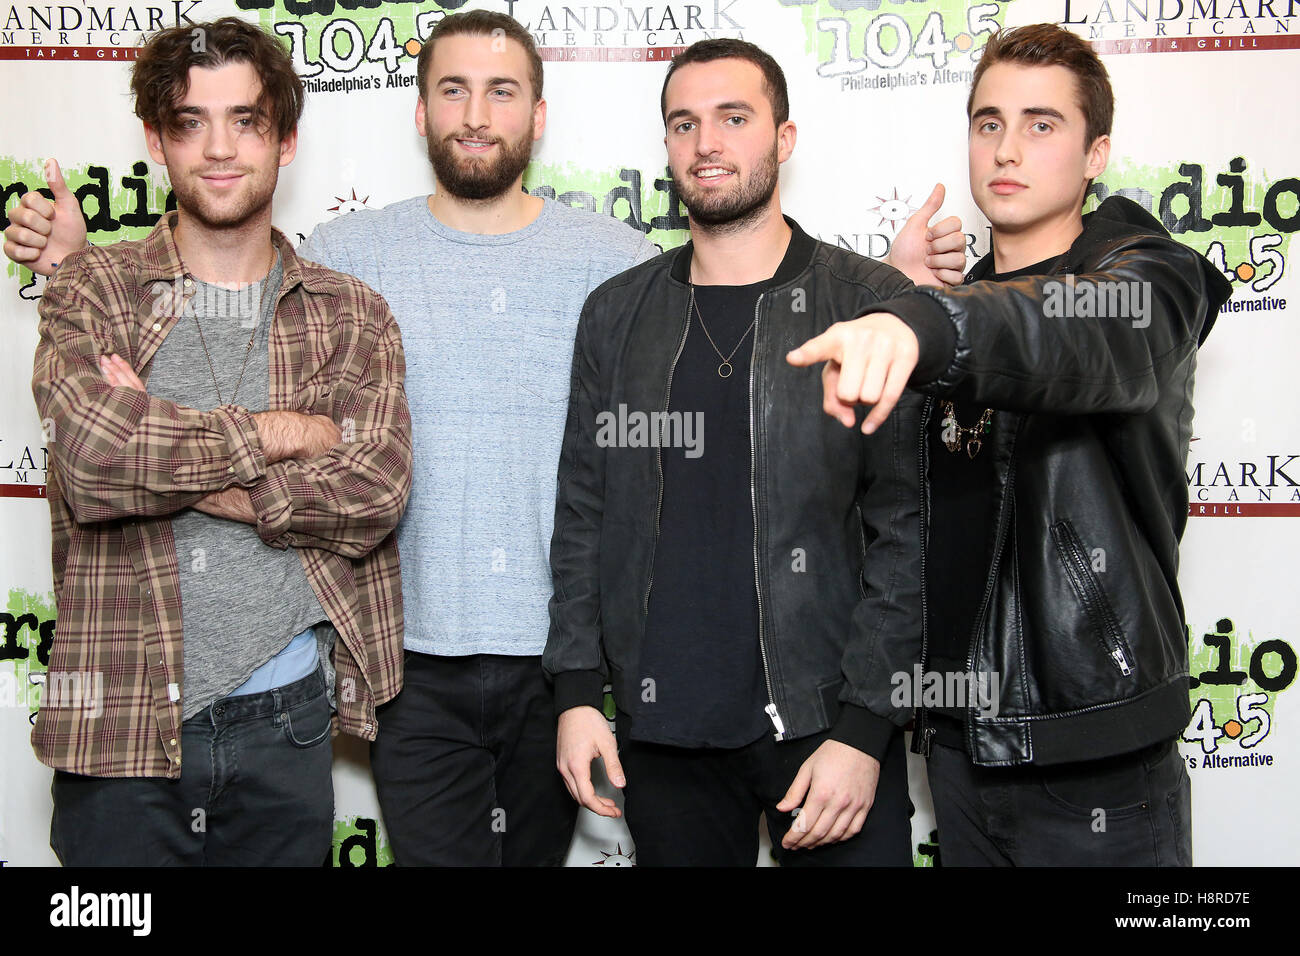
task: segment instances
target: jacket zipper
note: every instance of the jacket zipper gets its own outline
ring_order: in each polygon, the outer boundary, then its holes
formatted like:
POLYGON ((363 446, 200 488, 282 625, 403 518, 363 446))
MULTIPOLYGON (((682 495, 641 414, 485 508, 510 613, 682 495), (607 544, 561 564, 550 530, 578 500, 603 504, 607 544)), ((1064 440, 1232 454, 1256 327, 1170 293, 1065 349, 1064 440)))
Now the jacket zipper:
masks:
MULTIPOLYGON (((919 449, 917 458, 919 471, 920 546, 921 621, 922 637, 920 660, 922 674, 926 669, 928 662, 928 617, 926 575, 926 554, 928 546, 928 488, 926 482, 928 467, 927 429, 934 402, 933 397, 927 397, 922 412, 919 434, 919 449)), ((914 734, 912 751, 926 758, 930 756, 932 739, 936 730, 928 725, 926 712, 918 699, 914 706, 914 734)))
MULTIPOLYGON (((1019 426, 1010 438, 1007 472, 995 536, 993 558, 986 583, 985 591, 971 633, 966 664, 967 675, 974 674, 975 651, 990 601, 993 588, 999 569, 1007 527, 1007 515, 1014 493, 1015 467, 1014 449, 1019 430, 1019 426)), ((967 706, 964 721, 967 739, 974 757, 974 733, 972 709, 967 706)))
POLYGON ((1110 660, 1123 676, 1131 676, 1132 671, 1121 641, 1105 614, 1104 599, 1088 572, 1088 565, 1077 539, 1058 526, 1053 526, 1051 532, 1059 551, 1069 562, 1071 575, 1083 601, 1085 612, 1103 637, 1105 649, 1110 660))
POLYGON ((776 707, 769 666, 764 630, 763 604, 760 580, 759 545, 759 519, 756 489, 756 470, 757 464, 755 438, 754 385, 756 366, 761 356, 758 347, 759 319, 763 294, 760 294, 755 304, 754 317, 754 339, 751 356, 749 383, 750 439, 751 459, 751 505, 754 529, 753 545, 754 575, 759 621, 759 641, 765 684, 769 701, 764 709, 774 728, 774 739, 779 742, 784 739, 786 729, 776 707))
MULTIPOLYGON (((663 491, 662 446, 656 443, 656 454, 658 477, 658 493, 655 517, 655 529, 650 556, 647 582, 643 599, 643 615, 648 615, 648 602, 653 582, 655 553, 660 530, 663 491)), ((689 333, 690 321, 690 304, 688 299, 684 324, 676 352, 670 365, 666 382, 663 412, 668 414, 673 376, 689 333)), ((644 638, 644 620, 643 622, 643 640, 644 638)))

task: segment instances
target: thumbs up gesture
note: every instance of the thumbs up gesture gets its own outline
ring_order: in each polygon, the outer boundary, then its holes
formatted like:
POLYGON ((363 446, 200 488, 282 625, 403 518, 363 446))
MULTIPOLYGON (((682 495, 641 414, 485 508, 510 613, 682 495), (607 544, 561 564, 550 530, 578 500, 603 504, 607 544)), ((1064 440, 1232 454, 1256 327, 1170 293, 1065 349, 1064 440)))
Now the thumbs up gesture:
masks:
POLYGON ((27 192, 9 214, 10 224, 4 232, 3 252, 6 257, 29 268, 35 273, 48 276, 65 257, 87 245, 85 222, 78 201, 66 185, 56 160, 48 159, 44 168, 46 181, 54 196, 53 204, 37 191, 27 192))
POLYGON ((965 239, 958 216, 951 216, 930 227, 928 221, 939 212, 945 195, 944 185, 938 183, 921 208, 908 219, 894 240, 887 261, 910 278, 918 285, 961 285, 965 266, 965 239))

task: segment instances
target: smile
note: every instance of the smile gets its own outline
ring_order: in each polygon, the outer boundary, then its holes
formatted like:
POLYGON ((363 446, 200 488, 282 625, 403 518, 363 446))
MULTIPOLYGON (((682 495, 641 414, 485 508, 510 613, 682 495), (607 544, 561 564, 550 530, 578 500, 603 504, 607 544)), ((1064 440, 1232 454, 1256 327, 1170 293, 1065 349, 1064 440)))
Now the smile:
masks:
POLYGON ((717 167, 707 167, 702 169, 696 170, 693 174, 696 179, 706 181, 716 181, 735 174, 732 171, 717 167))

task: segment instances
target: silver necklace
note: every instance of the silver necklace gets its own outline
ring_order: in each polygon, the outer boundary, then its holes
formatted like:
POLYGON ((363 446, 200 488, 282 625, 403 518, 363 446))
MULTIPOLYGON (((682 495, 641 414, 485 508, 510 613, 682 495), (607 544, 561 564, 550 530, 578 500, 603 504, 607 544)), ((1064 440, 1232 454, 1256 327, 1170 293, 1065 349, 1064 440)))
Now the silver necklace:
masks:
POLYGON ((690 296, 691 306, 707 339, 721 361, 717 370, 719 377, 725 379, 730 377, 734 370, 731 360, 756 324, 757 316, 749 325, 735 346, 728 355, 724 356, 714 341, 705 324, 695 298, 695 292, 692 284, 690 296))

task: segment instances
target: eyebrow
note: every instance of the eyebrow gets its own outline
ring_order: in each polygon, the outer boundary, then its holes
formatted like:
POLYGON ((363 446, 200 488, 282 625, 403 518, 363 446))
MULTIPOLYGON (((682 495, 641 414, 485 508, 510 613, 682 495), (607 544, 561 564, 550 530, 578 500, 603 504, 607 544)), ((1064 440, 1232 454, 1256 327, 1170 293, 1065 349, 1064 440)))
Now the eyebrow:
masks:
MULTIPOLYGON (((176 114, 206 118, 209 114, 208 108, 194 105, 185 105, 176 109, 176 114)), ((226 108, 226 115, 237 115, 254 114, 258 111, 255 107, 246 105, 237 105, 226 108)))
MULTIPOLYGON (((522 84, 513 77, 491 77, 485 83, 489 86, 511 86, 522 89, 522 84)), ((468 78, 461 76, 442 76, 436 85, 440 87, 448 84, 460 86, 467 86, 471 85, 468 78)))
MULTIPOLYGON (((716 112, 744 112, 752 114, 756 113, 755 108, 749 103, 745 101, 727 101, 711 108, 716 112)), ((670 112, 665 119, 665 123, 669 124, 678 118, 695 116, 694 111, 683 108, 679 108, 670 112)))
MULTIPOLYGON (((1045 116, 1057 119, 1062 122, 1066 122, 1064 115, 1057 110, 1049 107, 1029 107, 1021 111, 1021 116, 1045 116)), ((976 120, 987 116, 1001 118, 1002 114, 999 108, 992 106, 985 106, 973 111, 971 118, 972 123, 976 120)))

